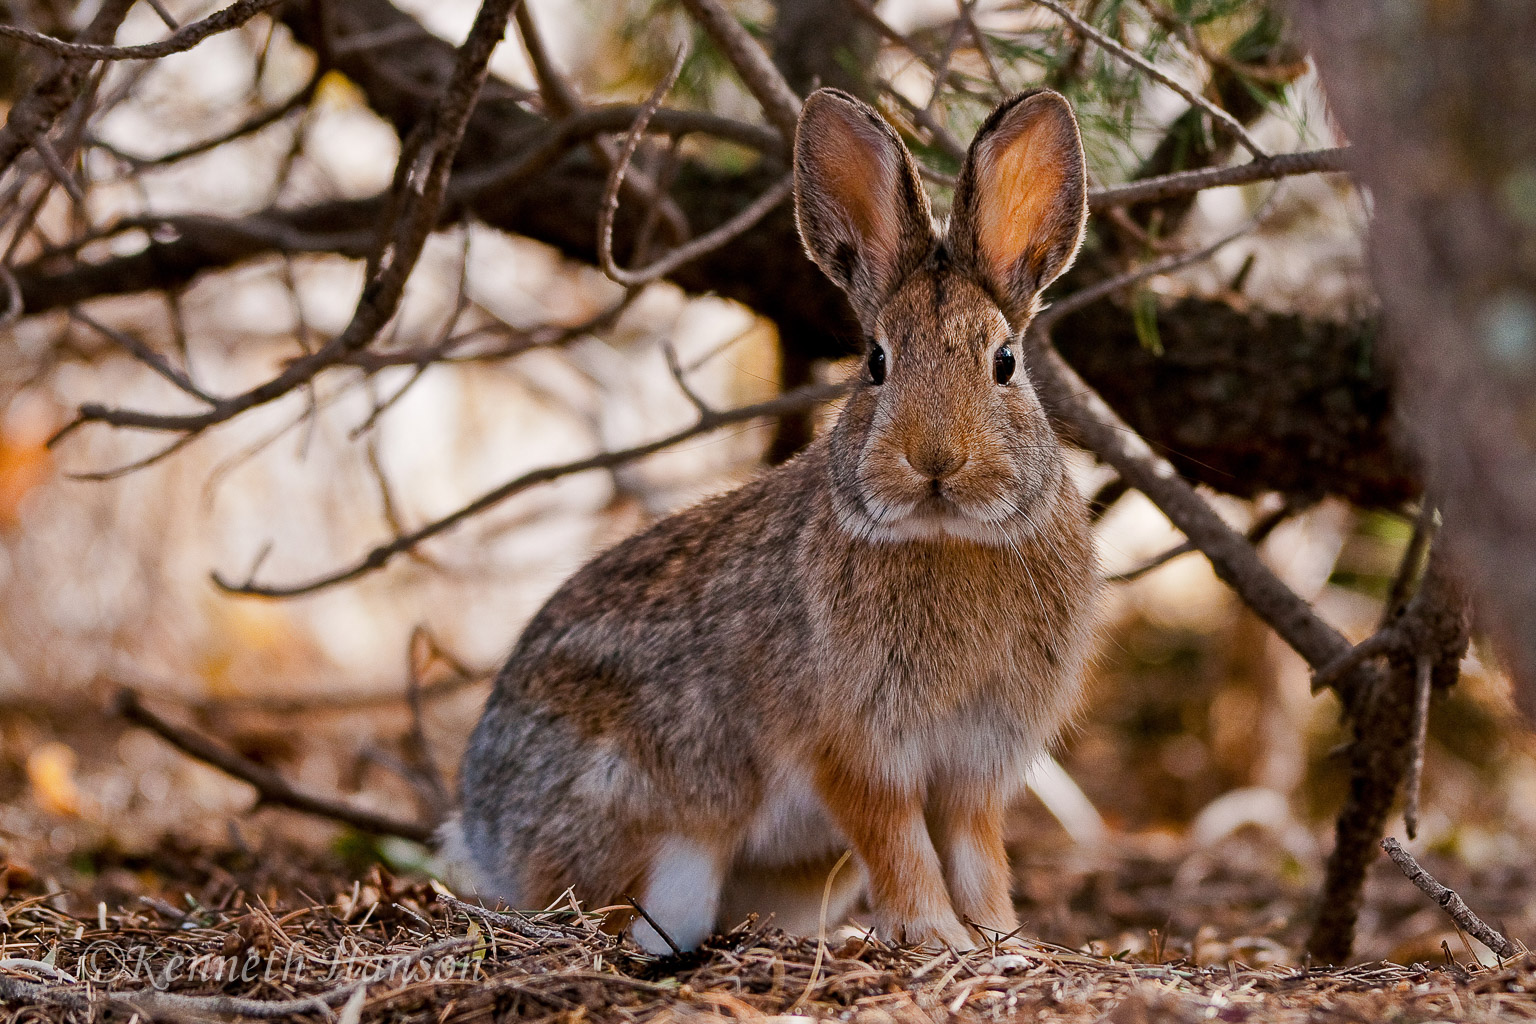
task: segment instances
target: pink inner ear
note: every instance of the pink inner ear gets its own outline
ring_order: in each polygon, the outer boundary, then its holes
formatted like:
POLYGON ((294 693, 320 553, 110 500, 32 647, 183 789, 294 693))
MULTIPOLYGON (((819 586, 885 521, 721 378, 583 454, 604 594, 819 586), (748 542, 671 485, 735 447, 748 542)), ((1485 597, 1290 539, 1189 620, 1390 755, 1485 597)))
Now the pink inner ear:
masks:
POLYGON ((1021 116, 1003 123, 978 149, 976 166, 979 201, 976 212, 977 239, 982 256, 997 281, 1007 281, 1021 258, 1032 258, 1049 244, 1054 234, 1065 227, 1062 191, 1067 179, 1074 142, 1069 130, 1049 111, 1021 111, 1021 116))
POLYGON ((900 220, 896 204, 900 167, 898 154, 891 152, 890 140, 856 113, 837 110, 836 123, 817 133, 812 142, 816 174, 820 179, 818 188, 847 218, 854 237, 862 240, 868 251, 861 254, 866 263, 876 266, 889 266, 895 263, 900 235, 900 220))

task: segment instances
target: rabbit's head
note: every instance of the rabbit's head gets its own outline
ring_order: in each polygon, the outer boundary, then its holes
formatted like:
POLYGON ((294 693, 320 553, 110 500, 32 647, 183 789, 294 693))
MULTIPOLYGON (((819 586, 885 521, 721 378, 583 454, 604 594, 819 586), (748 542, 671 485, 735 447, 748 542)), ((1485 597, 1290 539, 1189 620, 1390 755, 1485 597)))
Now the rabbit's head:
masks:
POLYGON ((1004 101, 979 129, 959 175, 948 225, 936 230, 916 164, 897 134, 871 107, 843 92, 822 88, 805 101, 795 142, 795 215, 809 257, 846 292, 865 331, 866 358, 829 444, 834 500, 844 527, 871 539, 959 536, 997 545, 1033 531, 1033 506, 1048 498, 1061 474, 1060 450, 1023 365, 1022 333, 1036 309, 1040 292, 1069 266, 1081 242, 1087 214, 1084 160, 1076 121, 1065 99, 1051 91, 1034 91, 1004 101))

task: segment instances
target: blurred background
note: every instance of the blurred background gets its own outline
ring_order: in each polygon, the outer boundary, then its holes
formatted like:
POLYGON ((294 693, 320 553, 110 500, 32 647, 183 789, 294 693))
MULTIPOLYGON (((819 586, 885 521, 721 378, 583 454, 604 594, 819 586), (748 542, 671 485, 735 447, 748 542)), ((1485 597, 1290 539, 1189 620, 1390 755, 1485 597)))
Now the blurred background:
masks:
MULTIPOLYGON (((280 886, 381 862, 397 873, 430 867, 426 849, 276 809, 252 810, 252 791, 113 716, 113 693, 129 685, 154 707, 310 789, 425 818, 440 811, 430 765, 450 778, 495 666, 545 597, 591 554, 675 509, 741 481, 784 452, 785 424, 753 419, 691 438, 658 454, 531 487, 360 579, 291 600, 229 595, 209 578, 299 581, 326 574, 524 472, 659 438, 691 424, 697 411, 669 368, 668 346, 695 392, 721 410, 767 400, 791 385, 849 373, 836 352, 800 352, 763 310, 659 281, 631 293, 560 249, 467 216, 432 235, 378 350, 403 352, 457 338, 454 356, 422 364, 344 367, 210 430, 153 464, 114 476, 170 439, 93 425, 47 445, 86 402, 170 412, 193 406, 108 331, 139 337, 218 395, 250 388, 347 326, 365 270, 355 253, 268 252, 165 289, 89 298, 21 317, 0 330, 0 854, 11 886, 66 891, 81 906, 253 872, 280 886)), ((1347 779, 1338 700, 1311 694, 1308 668, 1191 553, 1106 589, 1088 708, 1012 824, 1021 910, 1031 934, 1067 945, 1252 962, 1296 961, 1347 779)), ((288 25, 260 16, 183 54, 106 66, 71 164, 82 195, 51 185, 6 257, 11 267, 65 255, 96 262, 132 255, 156 240, 156 218, 247 215, 371 197, 391 184, 400 135, 347 74, 325 71, 288 25), (167 164, 145 161, 214 137, 308 90, 308 99, 260 129, 167 164)), ((1136 235, 1099 225, 1087 259, 1192 252, 1248 228, 1209 258, 1118 292, 1105 311, 1149 362, 1180 339, 1175 312, 1198 300, 1308 323, 1357 323, 1375 308, 1364 260, 1365 200, 1345 176, 1315 175, 1213 190, 1136 235)), ((954 167, 923 118, 965 142, 990 104, 981 83, 1058 85, 1077 103, 1096 186, 1138 177, 1188 105, 1174 92, 1074 38, 1050 11, 1025 3, 892 0, 877 6, 885 25, 943 57, 961 84, 932 104, 938 74, 890 38, 874 37, 861 64, 938 178, 954 167)), ((1418 847, 1438 875, 1513 936, 1536 935, 1536 753, 1493 655, 1475 640, 1460 683, 1432 708, 1418 847)), ((1275 572, 1355 642, 1372 633, 1412 531, 1414 511, 1398 487, 1275 486, 1258 468, 1210 498, 1240 530, 1286 510, 1260 547, 1275 572)), ((1314 75, 1276 14, 1255 1, 1105 2, 1073 6, 1193 87, 1205 90, 1212 68, 1250 68, 1248 129, 1271 152, 1339 143, 1314 75)), ((580 96, 611 104, 645 99, 692 28, 672 3, 530 0, 550 55, 580 96)), ((1456 930, 1387 864, 1371 874, 1357 956, 1439 960, 1443 941, 1465 955, 1456 930)), ((1105 573, 1135 571, 1183 538, 1135 492, 1112 502, 1096 528, 1105 573)), ((755 103, 712 49, 696 40, 670 105, 756 120, 755 103)), ((477 6, 468 0, 399 0, 393 5, 451 44, 463 39, 477 6)), ((65 35, 92 15, 61 0, 4 0, 0 20, 65 35)), ((1149 372, 1122 385, 1182 429, 1211 414, 1149 372)), ((724 174, 761 159, 733 143, 690 137, 681 152, 724 174)), ((0 107, 14 99, 40 56, 0 40, 0 107)), ((525 50, 509 33, 491 67, 510 88, 540 89, 525 50)), ((168 29, 147 3, 123 21, 119 44, 160 39, 168 29)), ((775 4, 729 5, 761 38, 772 38, 775 4)), ((1114 474, 1075 454, 1080 486, 1095 494, 1114 474)), ((11 215, 30 201, 36 166, 3 196, 11 215)), ((207 15, 211 5, 169 2, 183 22, 207 15)), ((1309 462, 1279 450, 1304 482, 1309 462)), ((1161 447, 1200 461, 1171 434, 1161 447)), ((1206 161, 1227 161, 1205 132, 1206 161)))

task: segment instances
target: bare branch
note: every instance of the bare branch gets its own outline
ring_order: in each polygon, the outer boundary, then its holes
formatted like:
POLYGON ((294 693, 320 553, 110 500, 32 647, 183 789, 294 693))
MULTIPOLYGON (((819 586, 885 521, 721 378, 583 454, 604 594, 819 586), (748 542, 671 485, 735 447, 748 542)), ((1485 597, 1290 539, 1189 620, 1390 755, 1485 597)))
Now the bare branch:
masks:
POLYGON ((317 71, 303 87, 289 99, 276 107, 257 113, 233 128, 219 135, 159 155, 146 157, 124 152, 100 140, 95 140, 92 144, 107 151, 137 169, 165 166, 211 151, 227 143, 259 131, 281 120, 294 111, 309 104, 313 98, 322 75, 317 71))
POLYGON ((1251 544, 1225 522, 1164 457, 1160 457, 1093 392, 1049 344, 1048 337, 1032 328, 1030 371, 1050 411, 1069 426, 1083 444, 1120 473, 1130 485, 1143 492, 1209 559, 1218 576, 1236 591, 1240 598, 1309 663, 1317 667, 1334 661, 1350 649, 1347 639, 1317 615, 1310 605, 1291 590, 1263 562, 1251 544))
MULTIPOLYGON (((1111 583, 1122 583, 1131 582, 1180 557, 1198 550, 1194 544, 1187 540, 1172 547, 1131 570, 1105 577, 1105 581, 1111 583)), ((1298 506, 1290 501, 1285 501, 1277 508, 1255 521, 1244 536, 1250 544, 1259 545, 1280 525, 1297 512, 1298 506)))
POLYGON ((172 35, 155 43, 127 46, 69 42, 11 25, 0 24, 0 37, 8 37, 45 50, 62 57, 89 60, 149 60, 188 50, 210 36, 240 27, 257 15, 280 4, 286 0, 237 0, 232 4, 202 20, 175 30, 172 35))
POLYGON ((680 50, 669 73, 640 110, 606 182, 598 229, 598 253, 600 266, 609 278, 628 287, 636 287, 662 278, 686 263, 721 247, 747 231, 787 198, 793 191, 793 175, 788 174, 737 214, 711 231, 682 245, 640 270, 627 270, 618 266, 613 255, 613 231, 619 204, 619 196, 626 172, 652 115, 681 72, 686 52, 680 50))
POLYGON ((1150 277, 1171 272, 1210 258, 1226 246, 1247 234, 1260 224, 1268 214, 1278 193, 1278 186, 1251 219, 1234 231, 1199 249, 1170 255, 1140 267, 1136 267, 1073 293, 1054 303, 1037 317, 1037 329, 1047 331, 1063 317, 1130 285, 1150 277))
MULTIPOLYGON (((93 61, 85 58, 55 58, 37 82, 9 110, 4 126, 0 128, 0 173, 5 172, 25 149, 47 132, 57 118, 76 98, 85 82, 93 61)), ((80 37, 88 44, 111 39, 135 0, 105 0, 80 37)))
POLYGON ((98 321, 78 308, 70 308, 69 313, 71 318, 88 326, 117 344, 181 391, 209 405, 217 404, 215 399, 198 386, 181 370, 172 365, 166 358, 131 333, 113 328, 98 321))
POLYGON ((420 842, 430 842, 435 828, 431 823, 404 820, 299 790, 278 774, 201 735, 173 724, 144 706, 135 691, 125 688, 116 697, 116 712, 129 721, 154 733, 181 751, 255 788, 259 803, 285 807, 343 823, 373 834, 398 836, 420 842))
POLYGON ((1403 814, 1405 829, 1409 839, 1415 839, 1418 831, 1420 794, 1426 750, 1428 722, 1434 663, 1428 654, 1418 654, 1415 666, 1415 693, 1411 751, 1407 775, 1404 782, 1405 800, 1403 814))
POLYGON ((386 565, 392 558, 531 487, 572 474, 622 465, 727 425, 810 409, 843 393, 840 386, 816 386, 795 391, 764 402, 701 416, 695 423, 666 437, 625 449, 606 452, 571 462, 530 471, 487 492, 459 509, 409 533, 400 535, 377 547, 351 566, 298 584, 266 585, 252 581, 235 584, 216 572, 212 577, 215 584, 229 593, 281 599, 310 593, 359 578, 386 565))
POLYGON ((668 368, 679 389, 693 406, 700 417, 708 417, 714 414, 714 410, 693 388, 679 360, 675 345, 670 338, 663 338, 661 345, 668 368))
POLYGON ((428 236, 435 228, 447 189, 449 173, 488 70, 489 57, 502 37, 516 0, 484 0, 466 41, 458 49, 453 71, 421 132, 402 146, 392 193, 395 207, 390 234, 371 258, 367 279, 351 320, 340 334, 318 350, 290 363, 280 374, 237 396, 213 399, 209 410, 197 414, 165 415, 89 404, 81 406, 76 423, 98 422, 153 431, 196 432, 291 392, 352 352, 367 346, 397 311, 406 284, 428 236))
POLYGON ((1486 946, 1503 960, 1518 956, 1521 949, 1498 931, 1481 920, 1455 891, 1445 886, 1428 873, 1395 838, 1387 837, 1382 840, 1380 845, 1402 872, 1415 886, 1441 906, 1457 925, 1486 946))
POLYGON ((1185 171, 1138 180, 1124 185, 1091 189, 1088 198, 1090 209, 1097 212, 1116 206, 1126 206, 1192 194, 1215 187, 1245 184, 1295 175, 1347 171, 1349 147, 1345 146, 1268 156, 1233 166, 1185 171))
POLYGON ((1387 626, 1404 608, 1409 600, 1411 588, 1423 565, 1426 553, 1436 534, 1438 513, 1426 494, 1421 500, 1411 535, 1383 605, 1381 621, 1378 628, 1387 626))

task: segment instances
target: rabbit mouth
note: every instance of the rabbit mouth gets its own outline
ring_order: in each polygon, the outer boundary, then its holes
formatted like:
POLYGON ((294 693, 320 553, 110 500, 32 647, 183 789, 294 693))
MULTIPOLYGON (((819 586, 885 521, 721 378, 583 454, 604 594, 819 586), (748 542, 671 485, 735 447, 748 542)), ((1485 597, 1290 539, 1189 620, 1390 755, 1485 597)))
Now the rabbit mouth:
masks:
POLYGON ((865 493, 855 522, 844 523, 852 532, 869 540, 896 541, 957 539, 994 546, 1002 546, 1015 542, 1012 510, 999 502, 968 502, 942 489, 902 500, 892 500, 865 493))

